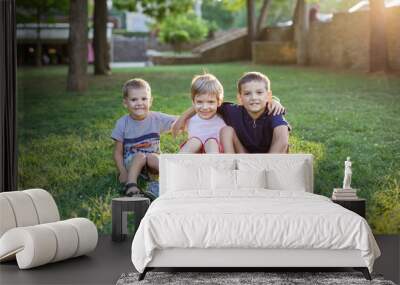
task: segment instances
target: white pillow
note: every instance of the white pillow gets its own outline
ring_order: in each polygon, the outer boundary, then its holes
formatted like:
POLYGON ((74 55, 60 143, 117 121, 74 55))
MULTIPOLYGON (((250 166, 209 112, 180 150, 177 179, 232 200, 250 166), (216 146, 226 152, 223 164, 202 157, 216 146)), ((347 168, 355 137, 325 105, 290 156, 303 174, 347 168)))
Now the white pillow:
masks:
POLYGON ((237 186, 236 179, 236 170, 224 169, 217 169, 213 167, 212 170, 212 177, 213 189, 216 190, 222 189, 227 190, 236 190, 236 184, 237 186))
POLYGON ((265 169, 261 170, 236 170, 237 182, 237 187, 240 188, 267 188, 267 180, 266 173, 265 169))
POLYGON ((216 190, 236 190, 240 188, 266 188, 267 185, 266 180, 266 170, 237 170, 217 169, 213 168, 212 171, 213 177, 212 175, 213 189, 216 190))
POLYGON ((168 163, 168 170, 167 191, 181 191, 197 189, 211 189, 212 185, 211 171, 211 167, 206 167, 190 166, 182 165, 174 163, 168 163))
POLYGON ((266 172, 267 189, 276 190, 305 191, 307 190, 312 181, 308 178, 309 168, 305 160, 289 159, 282 158, 280 159, 265 159, 261 158, 247 159, 238 159, 238 168, 241 170, 248 170, 257 171, 265 168, 266 172))
POLYGON ((306 179, 303 167, 296 167, 298 168, 293 168, 288 171, 268 170, 266 171, 267 183, 267 188, 273 190, 278 190, 301 191, 306 191, 305 187, 307 184, 305 180, 306 179))

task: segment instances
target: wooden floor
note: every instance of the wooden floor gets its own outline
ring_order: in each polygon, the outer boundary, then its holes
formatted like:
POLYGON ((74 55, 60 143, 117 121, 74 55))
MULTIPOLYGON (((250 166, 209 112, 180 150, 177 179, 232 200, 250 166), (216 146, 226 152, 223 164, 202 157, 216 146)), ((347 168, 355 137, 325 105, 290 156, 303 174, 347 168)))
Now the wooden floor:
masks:
MULTIPOLYGON (((110 236, 100 236, 98 245, 95 251, 88 255, 28 270, 19 270, 15 262, 4 263, 0 265, 0 285, 17 284, 115 284, 122 273, 135 271, 131 262, 130 255, 131 240, 127 240, 119 243, 112 242, 110 236)), ((374 272, 383 274, 385 278, 399 284, 400 280, 400 236, 378 235, 376 239, 382 252, 382 256, 375 262, 374 272)))
POLYGON ((130 258, 131 246, 131 241, 127 240, 119 243, 112 242, 110 236, 100 236, 96 250, 86 256, 79 257, 27 270, 19 270, 16 262, 9 262, 0 265, 0 285, 17 284, 115 284, 122 273, 135 271, 130 258))

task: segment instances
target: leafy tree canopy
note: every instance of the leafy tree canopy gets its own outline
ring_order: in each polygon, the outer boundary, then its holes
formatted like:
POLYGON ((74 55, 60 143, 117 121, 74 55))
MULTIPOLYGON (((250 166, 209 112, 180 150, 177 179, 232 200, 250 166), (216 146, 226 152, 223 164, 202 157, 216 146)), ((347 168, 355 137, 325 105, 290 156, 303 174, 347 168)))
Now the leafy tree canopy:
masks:
POLYGON ((54 21, 54 16, 59 15, 64 15, 68 14, 69 2, 68 0, 16 0, 16 15, 18 23, 37 22, 50 22, 54 21))
MULTIPOLYGON (((281 22, 291 20, 293 16, 294 8, 296 4, 295 0, 290 1, 284 0, 271 0, 271 4, 269 6, 267 21, 266 25, 274 25, 278 22, 281 22)), ((245 27, 247 22, 246 0, 222 0, 223 5, 228 9, 234 14, 234 21, 232 27, 236 28, 241 27, 245 27)), ((262 7, 264 0, 255 0, 256 8, 256 17, 258 17, 262 7)))
POLYGON ((244 8, 246 3, 246 0, 221 0, 220 2, 229 10, 233 12, 234 12, 238 11, 244 8))
POLYGON ((160 26, 159 39, 163 42, 172 44, 177 51, 179 51, 183 43, 189 43, 198 42, 202 40, 207 36, 208 30, 207 23, 203 20, 197 17, 192 13, 182 15, 178 15, 175 17, 168 17, 162 22, 160 26))
POLYGON ((203 0, 202 5, 202 18, 214 24, 218 27, 222 29, 227 29, 232 28, 234 21, 235 14, 226 7, 222 1, 208 0, 203 0))
POLYGON ((162 0, 114 0, 113 5, 118 9, 123 10, 136 11, 140 9, 143 13, 155 19, 160 22, 169 16, 174 15, 184 14, 188 12, 193 8, 194 0, 168 0, 170 1, 162 0))

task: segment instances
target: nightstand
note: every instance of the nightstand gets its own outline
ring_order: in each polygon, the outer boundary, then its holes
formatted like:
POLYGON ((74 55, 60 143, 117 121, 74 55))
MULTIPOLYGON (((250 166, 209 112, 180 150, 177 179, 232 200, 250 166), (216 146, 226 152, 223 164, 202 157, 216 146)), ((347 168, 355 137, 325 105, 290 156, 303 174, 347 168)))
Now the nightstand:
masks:
POLYGON ((366 208, 366 199, 358 198, 354 200, 334 200, 332 199, 333 202, 338 204, 347 209, 352 211, 365 218, 366 208))
POLYGON ((112 241, 123 241, 126 237, 128 232, 127 225, 127 216, 128 212, 134 212, 135 218, 135 224, 134 235, 138 228, 140 223, 146 212, 150 204, 150 199, 143 197, 121 197, 112 199, 112 241))

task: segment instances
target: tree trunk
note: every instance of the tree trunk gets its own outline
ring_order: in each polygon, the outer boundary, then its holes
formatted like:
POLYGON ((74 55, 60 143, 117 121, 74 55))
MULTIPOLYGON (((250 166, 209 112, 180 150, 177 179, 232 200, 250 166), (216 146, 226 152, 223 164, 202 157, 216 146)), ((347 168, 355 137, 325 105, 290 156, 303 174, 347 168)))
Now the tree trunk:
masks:
POLYGON ((41 67, 42 65, 42 46, 40 34, 40 27, 38 27, 36 32, 37 32, 36 42, 35 57, 35 66, 37 67, 41 67))
POLYGON ((86 90, 87 86, 87 55, 88 33, 88 5, 87 0, 71 0, 70 5, 69 24, 70 22, 69 33, 69 64, 67 84, 67 91, 81 92, 86 90))
POLYGON ((263 3, 259 17, 257 22, 256 33, 257 38, 261 37, 260 36, 261 31, 266 20, 268 13, 268 9, 270 5, 271 1, 272 0, 264 0, 263 3))
POLYGON ((294 19, 294 33, 296 45, 297 53, 297 64, 304 65, 308 64, 308 39, 309 21, 308 14, 309 6, 306 2, 306 0, 298 0, 296 5, 294 19))
POLYGON ((369 68, 370 72, 383 71, 387 70, 387 45, 386 41, 385 20, 385 13, 384 0, 370 0, 370 50, 370 61, 369 68))
POLYGON ((36 11, 36 40, 35 59, 35 66, 40 67, 42 66, 42 52, 41 33, 41 25, 40 27, 41 21, 41 13, 40 8, 37 8, 36 11))
POLYGON ((255 40, 256 36, 255 7, 255 0, 247 0, 247 23, 248 41, 248 45, 250 56, 251 59, 252 55, 251 57, 252 52, 252 42, 255 40))
POLYGON ((94 63, 94 71, 95 75, 105 75, 110 73, 109 66, 109 46, 107 40, 107 20, 108 16, 107 5, 106 0, 95 0, 94 15, 94 35, 93 39, 94 55, 95 58, 94 63))

